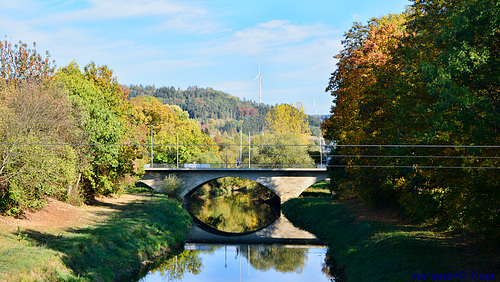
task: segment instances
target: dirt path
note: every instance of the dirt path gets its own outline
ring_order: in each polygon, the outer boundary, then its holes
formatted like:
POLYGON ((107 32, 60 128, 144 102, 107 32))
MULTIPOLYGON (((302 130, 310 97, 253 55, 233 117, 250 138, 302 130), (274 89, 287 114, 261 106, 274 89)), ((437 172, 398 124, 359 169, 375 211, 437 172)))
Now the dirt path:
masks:
POLYGON ((55 232, 65 230, 71 228, 79 228, 87 226, 91 224, 100 222, 111 213, 115 212, 128 203, 141 199, 145 196, 137 195, 127 195, 115 198, 107 197, 102 197, 95 200, 89 205, 83 205, 79 207, 74 206, 55 200, 50 199, 46 207, 40 210, 33 212, 26 212, 21 219, 17 219, 10 217, 0 216, 0 226, 3 231, 12 232, 16 232, 19 225, 23 229, 29 229, 48 232, 55 232))

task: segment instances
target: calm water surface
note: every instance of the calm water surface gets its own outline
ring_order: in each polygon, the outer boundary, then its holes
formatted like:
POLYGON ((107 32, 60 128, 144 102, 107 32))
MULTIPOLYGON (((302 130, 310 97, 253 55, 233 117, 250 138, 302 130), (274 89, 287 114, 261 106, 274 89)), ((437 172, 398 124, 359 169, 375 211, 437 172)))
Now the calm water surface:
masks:
MULTIPOLYGON (((324 261, 327 256, 327 249, 320 246, 248 245, 235 245, 222 240, 223 244, 214 245, 200 244, 187 244, 183 252, 168 260, 151 270, 140 281, 285 281, 332 281, 333 277, 329 277, 329 268, 324 261)), ((226 236, 236 236, 246 233, 256 231, 269 225, 280 217, 280 199, 268 189, 257 183, 246 179, 227 177, 208 182, 197 190, 191 197, 190 204, 186 207, 195 218, 199 220, 198 225, 205 225, 219 232, 224 232, 226 236)))
POLYGON ((326 248, 309 246, 248 245, 214 245, 188 244, 183 252, 153 269, 144 277, 140 281, 146 282, 151 281, 278 281, 332 281, 332 277, 328 275, 328 269, 325 264, 326 248))
POLYGON ((211 181, 202 186, 192 195, 189 207, 185 207, 193 216, 208 226, 219 231, 236 234, 256 231, 269 225, 280 217, 280 201, 279 197, 267 188, 253 181, 247 179, 231 177, 226 177, 211 181))

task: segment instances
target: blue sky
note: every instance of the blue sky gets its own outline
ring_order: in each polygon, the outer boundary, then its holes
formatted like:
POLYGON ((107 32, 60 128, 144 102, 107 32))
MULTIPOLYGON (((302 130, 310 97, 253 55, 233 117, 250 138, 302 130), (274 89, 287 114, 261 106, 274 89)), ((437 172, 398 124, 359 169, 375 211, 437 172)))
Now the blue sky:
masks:
POLYGON ((209 1, 151 0, 47 0, 43 1, 25 0, 0 0, 0 35, 13 42, 37 43, 37 50, 44 52, 48 50, 59 68, 75 61, 82 67, 92 61, 99 65, 106 65, 112 69, 121 84, 134 84, 168 86, 184 89, 190 86, 211 87, 248 100, 259 101, 259 83, 252 80, 258 75, 258 62, 260 58, 263 85, 262 92, 262 103, 274 104, 303 102, 308 114, 314 114, 313 104, 316 99, 317 114, 328 114, 332 103, 332 97, 324 91, 331 73, 335 70, 335 61, 332 57, 340 51, 343 35, 352 25, 354 21, 365 22, 373 17, 402 12, 410 2, 406 0, 319 0, 297 1, 270 0, 264 1, 213 0, 209 1))

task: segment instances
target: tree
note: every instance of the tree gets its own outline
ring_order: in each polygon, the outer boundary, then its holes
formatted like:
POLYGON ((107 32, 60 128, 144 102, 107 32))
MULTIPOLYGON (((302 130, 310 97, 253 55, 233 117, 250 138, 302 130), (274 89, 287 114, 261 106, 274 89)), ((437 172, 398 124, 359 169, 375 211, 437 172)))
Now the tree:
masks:
POLYGON ((402 144, 416 147, 337 147, 335 165, 342 167, 334 170, 337 188, 353 191, 367 202, 394 206, 413 219, 437 219, 454 228, 464 228, 481 231, 485 234, 498 234, 500 215, 497 207, 500 195, 494 184, 499 182, 498 175, 488 169, 476 169, 475 167, 498 167, 497 152, 494 148, 480 147, 462 148, 463 145, 493 145, 499 143, 498 87, 499 75, 498 68, 499 8, 495 1, 484 0, 470 1, 416 1, 406 14, 373 19, 364 29, 358 24, 346 35, 345 48, 338 56, 337 69, 332 75, 328 89, 334 97, 333 116, 323 124, 326 137, 342 145, 371 144, 402 144), (344 157, 361 155, 368 156, 379 155, 388 157, 370 158, 344 157), (464 169, 429 169, 424 167, 451 167, 464 169))
POLYGON ((293 164, 310 164, 314 162, 307 153, 307 138, 310 134, 308 118, 301 103, 297 103, 296 107, 290 104, 281 104, 271 108, 266 117, 266 134, 260 136, 256 136, 253 140, 255 144, 261 144, 269 146, 258 146, 253 148, 253 162, 265 164, 278 164, 282 165, 293 164))
POLYGON ((127 101, 123 100, 123 95, 119 90, 113 87, 115 80, 98 80, 90 79, 81 71, 75 62, 59 70, 56 79, 68 90, 73 109, 77 114, 77 125, 83 132, 82 137, 83 143, 90 144, 81 147, 80 151, 89 165, 83 172, 82 184, 87 197, 104 194, 108 195, 117 191, 120 187, 118 181, 126 174, 134 174, 133 160, 137 157, 135 150, 128 147, 113 145, 122 143, 127 137, 126 110, 122 105, 126 105, 127 101), (108 91, 113 88, 118 91, 108 91))
POLYGON ((314 164, 314 160, 308 154, 308 148, 301 137, 295 134, 289 133, 277 133, 271 134, 257 135, 251 139, 253 145, 251 155, 252 159, 252 163, 260 164, 279 165, 292 166, 295 164, 301 165, 308 164, 314 164))
MULTIPOLYGON (((500 8, 496 1, 480 0, 476 1, 449 1, 415 2, 414 12, 408 25, 411 32, 406 41, 409 47, 402 49, 405 62, 418 62, 411 65, 408 83, 415 86, 411 90, 408 103, 412 105, 412 113, 419 118, 413 120, 422 129, 411 134, 412 139, 417 142, 425 143, 459 145, 470 144, 493 145, 500 141, 499 95, 498 89, 500 78, 498 67, 500 61, 498 43, 500 23, 498 19, 500 14, 500 8)), ((473 229, 498 238, 500 222, 500 212, 497 208, 500 194, 494 183, 500 182, 499 175, 488 170, 464 169, 460 170, 438 171, 428 172, 426 177, 435 180, 429 185, 424 186, 422 190, 437 197, 441 214, 440 219, 454 227, 473 229)), ((498 157, 498 152, 493 148, 457 149, 448 149, 444 154, 451 157, 459 155, 464 155, 469 157, 456 159, 450 158, 440 163, 448 166, 463 167, 498 167, 498 162, 490 157, 498 157)))
POLYGON ((310 131, 309 126, 308 119, 304 109, 301 103, 297 103, 296 106, 289 104, 281 104, 274 107, 270 110, 266 117, 266 131, 273 134, 280 133, 288 133, 303 137, 310 135, 310 131))
POLYGON ((47 196, 55 197, 61 200, 79 200, 78 189, 75 185, 77 179, 79 158, 75 149, 69 145, 60 146, 46 145, 52 143, 67 143, 74 140, 74 136, 78 135, 71 112, 71 106, 63 89, 57 86, 28 83, 16 85, 16 88, 3 89, 0 94, 4 103, 4 111, 0 123, 0 213, 19 214, 24 209, 41 208, 44 204, 47 196))
POLYGON ((17 85, 28 82, 40 82, 49 78, 53 77, 55 68, 50 60, 50 55, 47 50, 46 58, 44 58, 36 51, 36 43, 33 43, 33 49, 29 49, 27 44, 21 41, 17 44, 12 45, 9 41, 4 40, 0 42, 0 88, 9 85, 17 85))
POLYGON ((61 200, 79 201, 79 191, 77 187, 77 176, 80 160, 74 147, 67 145, 55 146, 46 144, 55 143, 70 143, 79 135, 68 98, 65 90, 53 83, 54 68, 53 63, 49 61, 49 53, 45 59, 35 50, 36 43, 31 50, 22 42, 12 45, 8 40, 0 41, 0 126, 0 213, 18 215, 25 209, 41 208, 48 196, 55 197, 61 200))

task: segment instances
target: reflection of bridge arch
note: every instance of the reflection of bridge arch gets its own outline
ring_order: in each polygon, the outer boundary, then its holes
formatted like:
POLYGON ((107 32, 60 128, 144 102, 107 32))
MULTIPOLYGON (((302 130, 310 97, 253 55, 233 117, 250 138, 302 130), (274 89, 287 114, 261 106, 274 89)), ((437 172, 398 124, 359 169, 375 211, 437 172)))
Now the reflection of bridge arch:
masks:
POLYGON ((150 168, 145 168, 146 173, 140 181, 158 191, 160 191, 163 185, 163 181, 167 175, 174 174, 185 183, 185 189, 180 195, 184 197, 188 196, 195 190, 203 184, 211 180, 226 177, 239 177, 249 179, 261 184, 271 190, 280 197, 282 203, 291 198, 299 196, 302 192, 313 184, 327 178, 327 174, 326 169, 233 169, 188 169, 184 168, 180 169, 150 168))
MULTIPOLYGON (((255 230, 242 233, 235 233, 219 230, 207 224, 198 218, 190 212, 190 208, 188 203, 188 206, 184 205, 184 208, 189 211, 188 212, 191 216, 196 227, 202 230, 211 234, 218 235, 226 237, 232 237, 243 236, 255 233, 272 225, 275 222, 271 222, 269 225, 263 226, 255 230)), ((282 216, 282 212, 281 215, 279 216, 282 216)))
POLYGON ((313 234, 295 227, 282 213, 279 218, 272 224, 256 232, 250 234, 239 236, 227 236, 216 234, 214 234, 204 230, 197 226, 194 227, 186 241, 187 243, 228 244, 292 244, 323 245, 323 243, 316 237, 313 234))

